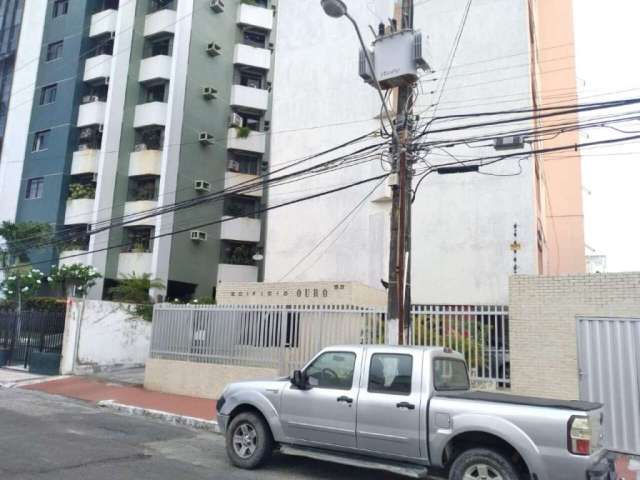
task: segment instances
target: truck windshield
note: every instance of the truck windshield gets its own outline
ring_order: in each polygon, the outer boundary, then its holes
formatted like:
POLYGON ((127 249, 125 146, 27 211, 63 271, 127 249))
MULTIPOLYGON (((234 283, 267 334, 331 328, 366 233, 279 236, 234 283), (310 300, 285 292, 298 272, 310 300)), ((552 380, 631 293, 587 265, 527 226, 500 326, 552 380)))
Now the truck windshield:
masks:
POLYGON ((436 358, 434 361, 434 388, 439 391, 469 390, 470 386, 466 366, 463 361, 449 358, 436 358))

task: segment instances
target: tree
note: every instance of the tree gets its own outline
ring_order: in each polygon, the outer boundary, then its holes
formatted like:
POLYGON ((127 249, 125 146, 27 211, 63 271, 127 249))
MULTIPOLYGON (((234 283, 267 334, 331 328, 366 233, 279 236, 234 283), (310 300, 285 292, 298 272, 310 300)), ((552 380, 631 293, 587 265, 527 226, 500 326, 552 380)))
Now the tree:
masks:
POLYGON ((101 277, 101 274, 96 271, 93 266, 90 266, 79 263, 75 263, 70 265, 54 266, 47 280, 51 284, 59 286, 63 294, 74 295, 85 295, 90 288, 95 285, 95 280, 101 277))
POLYGON ((149 293, 149 289, 164 289, 164 284, 159 280, 155 279, 151 279, 151 275, 146 273, 138 277, 135 272, 125 276, 120 280, 118 285, 109 289, 109 292, 115 300, 128 303, 139 303, 137 304, 151 303, 151 299, 149 293))
POLYGON ((149 289, 165 289, 164 283, 157 279, 152 279, 149 273, 138 276, 134 273, 125 276, 120 281, 118 285, 109 289, 109 294, 111 294, 114 300, 126 303, 132 303, 136 305, 133 308, 134 313, 147 321, 151 321, 153 312, 153 307, 152 300, 149 294, 149 289))
POLYGON ((13 300, 17 302, 17 309, 19 313, 22 309, 22 304, 24 300, 35 295, 42 288, 44 280, 44 275, 40 270, 36 269, 29 270, 18 268, 6 277, 6 279, 0 283, 0 288, 8 300, 13 300))
POLYGON ((4 237, 4 244, 0 249, 0 263, 3 268, 21 263, 25 263, 29 262, 29 257, 28 252, 41 244, 45 244, 53 239, 53 232, 51 226, 45 223, 28 222, 16 223, 5 221, 0 224, 0 237, 4 237))

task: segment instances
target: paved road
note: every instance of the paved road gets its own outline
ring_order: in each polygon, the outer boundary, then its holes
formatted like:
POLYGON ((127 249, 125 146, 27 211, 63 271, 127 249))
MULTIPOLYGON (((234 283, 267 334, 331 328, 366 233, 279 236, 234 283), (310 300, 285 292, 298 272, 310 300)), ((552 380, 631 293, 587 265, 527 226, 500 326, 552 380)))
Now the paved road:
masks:
POLYGON ((33 391, 0 388, 0 479, 5 480, 45 479, 50 480, 193 480, 205 479, 238 480, 242 479, 279 480, 295 479, 370 480, 401 480, 403 477, 308 460, 276 456, 269 466, 259 471, 249 472, 235 469, 228 464, 221 436, 163 424, 152 420, 115 414, 77 401, 33 391))

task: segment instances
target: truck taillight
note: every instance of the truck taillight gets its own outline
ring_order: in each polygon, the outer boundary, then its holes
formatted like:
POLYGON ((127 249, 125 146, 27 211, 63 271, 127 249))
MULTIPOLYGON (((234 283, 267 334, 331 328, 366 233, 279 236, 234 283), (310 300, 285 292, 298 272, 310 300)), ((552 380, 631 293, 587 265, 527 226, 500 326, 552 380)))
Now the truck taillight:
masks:
POLYGON ((589 456, 592 452, 592 447, 593 431, 591 423, 588 417, 574 416, 569 420, 568 437, 568 448, 571 453, 578 455, 589 456))

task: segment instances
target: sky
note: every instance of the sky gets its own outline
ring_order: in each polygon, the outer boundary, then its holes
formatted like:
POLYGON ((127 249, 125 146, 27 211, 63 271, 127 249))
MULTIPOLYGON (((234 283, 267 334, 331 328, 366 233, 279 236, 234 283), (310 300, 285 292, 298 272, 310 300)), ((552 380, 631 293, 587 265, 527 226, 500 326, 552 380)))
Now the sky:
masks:
MULTIPOLYGON (((587 254, 607 255, 607 271, 640 271, 640 141, 633 143, 583 151, 583 183, 585 218, 585 241, 595 252, 587 250, 587 254)), ((577 74, 581 97, 581 102, 640 97, 640 64, 637 51, 640 44, 640 31, 637 27, 637 22, 640 17, 640 0, 574 0, 574 12, 577 74), (584 98, 605 92, 616 92, 606 97, 584 98)), ((618 137, 623 134, 607 129, 585 131, 582 139, 590 141, 618 137)), ((627 131, 640 131, 640 121, 626 123, 623 128, 627 131)))

